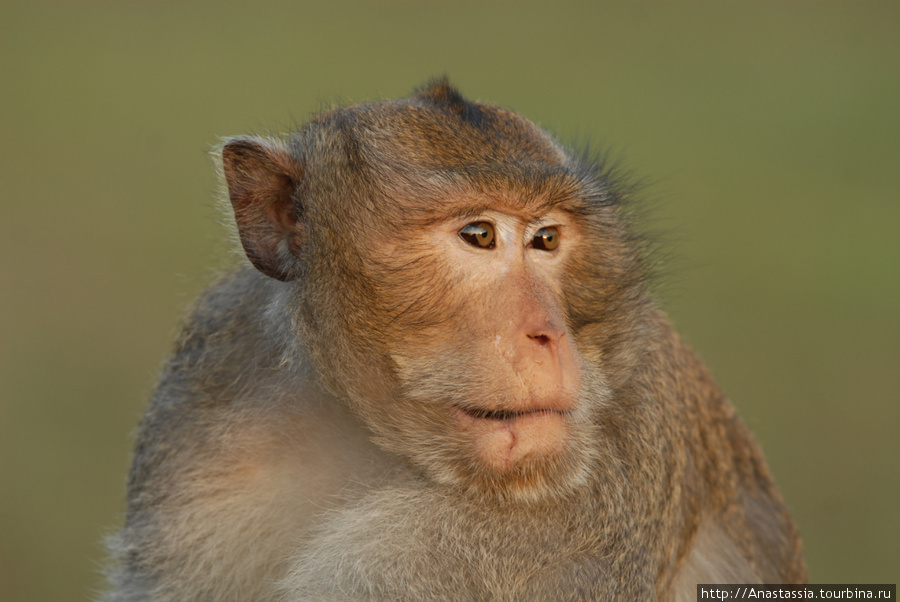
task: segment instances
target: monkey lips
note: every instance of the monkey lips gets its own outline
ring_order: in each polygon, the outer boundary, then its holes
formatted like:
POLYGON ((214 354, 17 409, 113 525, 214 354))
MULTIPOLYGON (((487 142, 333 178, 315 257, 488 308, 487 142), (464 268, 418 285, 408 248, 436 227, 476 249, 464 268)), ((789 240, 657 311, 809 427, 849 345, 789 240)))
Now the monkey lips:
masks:
POLYGON ((516 411, 455 407, 454 411, 456 420, 464 431, 471 437, 477 457, 494 471, 502 474, 527 460, 532 461, 559 453, 564 449, 569 433, 566 409, 544 408, 516 411))

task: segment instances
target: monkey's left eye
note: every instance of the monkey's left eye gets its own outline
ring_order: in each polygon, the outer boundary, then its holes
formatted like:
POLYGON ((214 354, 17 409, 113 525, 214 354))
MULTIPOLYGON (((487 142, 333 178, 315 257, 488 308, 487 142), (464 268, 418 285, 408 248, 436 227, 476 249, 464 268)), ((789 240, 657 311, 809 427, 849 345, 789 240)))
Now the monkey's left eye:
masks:
POLYGON ((559 244, 559 231, 557 227, 551 227, 540 228, 537 232, 532 241, 532 247, 536 249, 545 250, 554 250, 559 244))
POLYGON ((467 225, 459 231, 459 236, 468 243, 474 246, 481 248, 489 249, 494 247, 494 230, 492 225, 487 222, 475 222, 467 225))

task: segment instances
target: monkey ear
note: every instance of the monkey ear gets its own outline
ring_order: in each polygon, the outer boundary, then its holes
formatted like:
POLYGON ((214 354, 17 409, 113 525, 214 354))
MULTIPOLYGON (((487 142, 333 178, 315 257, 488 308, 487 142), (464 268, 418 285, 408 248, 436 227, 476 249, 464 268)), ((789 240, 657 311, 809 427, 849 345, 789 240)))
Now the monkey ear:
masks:
POLYGON ((278 280, 289 281, 296 277, 296 253, 299 249, 302 234, 299 222, 299 201, 294 202, 297 186, 303 174, 302 165, 277 143, 250 139, 234 139, 227 142, 222 149, 223 170, 243 249, 254 266, 263 273, 278 280))

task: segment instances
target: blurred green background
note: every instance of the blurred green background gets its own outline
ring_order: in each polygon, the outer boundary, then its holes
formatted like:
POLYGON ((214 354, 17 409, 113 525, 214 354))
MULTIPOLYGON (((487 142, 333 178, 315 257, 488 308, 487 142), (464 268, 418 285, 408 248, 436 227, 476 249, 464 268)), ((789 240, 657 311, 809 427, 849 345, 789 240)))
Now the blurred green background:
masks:
POLYGON ((680 331, 709 365, 758 437, 804 537, 813 582, 897 582, 900 563, 900 110, 900 5, 896 2, 623 2, 619 3, 445 2, 66 2, 0 2, 0 601, 87 600, 101 587, 102 538, 120 523, 133 432, 186 306, 233 255, 214 200, 217 185, 207 152, 223 135, 285 130, 331 101, 352 102, 405 95, 432 75, 448 74, 466 95, 516 109, 568 141, 589 140, 612 150, 636 176, 648 178, 646 228, 659 232, 667 261, 659 295, 680 331))

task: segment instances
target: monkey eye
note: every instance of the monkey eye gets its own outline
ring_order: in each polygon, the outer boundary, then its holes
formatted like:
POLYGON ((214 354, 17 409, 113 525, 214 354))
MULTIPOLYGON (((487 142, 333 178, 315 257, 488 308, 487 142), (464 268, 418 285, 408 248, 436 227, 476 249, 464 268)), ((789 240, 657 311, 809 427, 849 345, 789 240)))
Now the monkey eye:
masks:
POLYGON ((559 231, 557 227, 552 226, 548 226, 537 231, 532 241, 532 247, 536 249, 549 251, 558 247, 559 243, 559 231))
POLYGON ((474 246, 481 248, 489 249, 494 247, 494 230, 492 225, 487 222, 475 222, 467 225, 459 231, 459 236, 468 243, 474 246))

